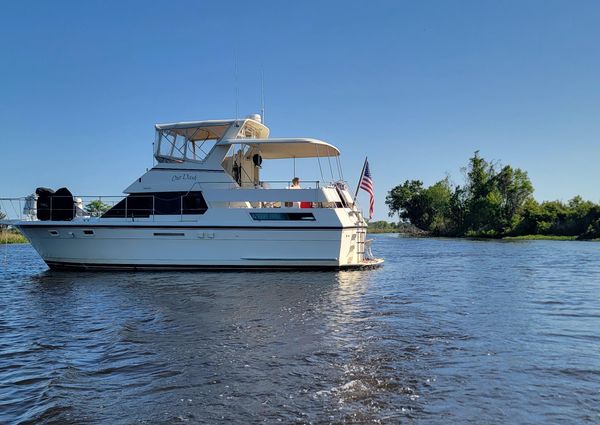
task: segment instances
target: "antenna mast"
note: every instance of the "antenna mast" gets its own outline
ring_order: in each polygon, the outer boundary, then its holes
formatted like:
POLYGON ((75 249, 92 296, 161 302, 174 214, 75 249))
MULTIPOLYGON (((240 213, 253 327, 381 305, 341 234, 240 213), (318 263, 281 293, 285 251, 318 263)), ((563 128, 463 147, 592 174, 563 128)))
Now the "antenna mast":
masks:
POLYGON ((265 108, 264 89, 264 70, 265 69, 261 68, 261 120, 264 125, 265 123, 265 108))
POLYGON ((234 58, 235 86, 235 118, 236 122, 238 120, 239 112, 239 94, 238 73, 238 65, 237 52, 237 48, 234 49, 234 54, 235 58, 234 58))

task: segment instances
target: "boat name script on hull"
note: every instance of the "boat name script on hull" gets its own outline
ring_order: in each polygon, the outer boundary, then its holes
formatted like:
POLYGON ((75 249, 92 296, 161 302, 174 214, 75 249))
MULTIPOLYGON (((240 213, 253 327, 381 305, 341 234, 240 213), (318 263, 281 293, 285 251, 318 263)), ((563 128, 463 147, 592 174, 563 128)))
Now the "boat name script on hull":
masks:
POLYGON ((173 175, 171 180, 172 182, 185 180, 196 181, 197 181, 197 175, 193 175, 186 173, 179 175, 173 175))

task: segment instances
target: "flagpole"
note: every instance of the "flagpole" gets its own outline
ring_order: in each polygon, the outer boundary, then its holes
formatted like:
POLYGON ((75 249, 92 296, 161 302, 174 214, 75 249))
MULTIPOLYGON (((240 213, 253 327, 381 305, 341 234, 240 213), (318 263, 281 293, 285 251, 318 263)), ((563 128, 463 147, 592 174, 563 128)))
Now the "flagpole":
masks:
POLYGON ((365 170, 368 159, 368 157, 365 157, 365 161, 360 175, 356 189, 353 201, 353 205, 355 205, 358 192, 360 188, 360 184, 362 180, 365 170))

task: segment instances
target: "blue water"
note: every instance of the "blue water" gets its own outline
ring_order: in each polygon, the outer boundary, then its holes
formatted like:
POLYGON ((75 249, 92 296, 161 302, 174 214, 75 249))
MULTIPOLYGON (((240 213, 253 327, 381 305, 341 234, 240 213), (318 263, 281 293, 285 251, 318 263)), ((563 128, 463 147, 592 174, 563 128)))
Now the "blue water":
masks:
POLYGON ((373 250, 387 261, 382 269, 362 272, 182 273, 82 273, 50 272, 29 245, 0 246, 0 423, 123 424, 220 423, 600 423, 600 243, 539 241, 509 242, 398 238, 392 235, 376 235, 373 250))

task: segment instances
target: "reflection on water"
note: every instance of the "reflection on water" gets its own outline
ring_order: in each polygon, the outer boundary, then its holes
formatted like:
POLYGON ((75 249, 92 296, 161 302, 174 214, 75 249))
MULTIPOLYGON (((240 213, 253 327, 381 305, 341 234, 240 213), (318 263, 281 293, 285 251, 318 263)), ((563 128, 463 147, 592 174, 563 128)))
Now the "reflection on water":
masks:
POLYGON ((289 423, 507 422, 514 423, 599 421, 600 395, 598 391, 600 334, 600 252, 598 244, 543 242, 513 243, 398 238, 385 235, 377 237, 373 248, 387 260, 385 268, 366 272, 178 273, 50 273, 29 246, 2 247, 0 264, 0 423, 149 423, 280 422, 289 423))

